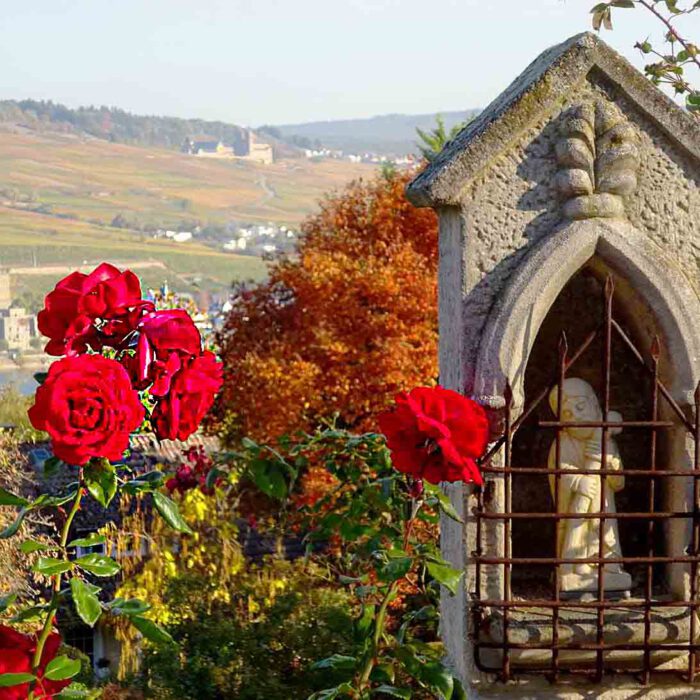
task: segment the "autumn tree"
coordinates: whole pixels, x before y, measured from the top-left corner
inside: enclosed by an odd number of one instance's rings
[[[222,434],[230,443],[246,435],[261,440],[271,440],[281,435],[313,427],[320,420],[337,414],[340,425],[360,430],[375,427],[374,418],[398,391],[434,382],[437,375],[437,279],[437,227],[434,212],[413,207],[406,199],[403,191],[412,174],[386,172],[370,182],[357,181],[322,201],[320,212],[307,220],[295,254],[272,261],[267,282],[251,287],[236,287],[234,305],[219,339],[227,374],[217,413],[223,419]]]

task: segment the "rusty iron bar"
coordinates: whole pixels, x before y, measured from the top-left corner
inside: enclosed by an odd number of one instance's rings
[[[694,399],[695,438],[694,461],[694,470],[700,469],[700,382],[695,390]],[[692,562],[690,569],[690,599],[693,604],[697,604],[697,585],[698,567],[697,562]],[[700,523],[696,517],[692,524],[691,553],[697,556],[700,539]],[[700,484],[696,475],[693,481],[693,500],[692,507],[693,513],[697,516],[700,496]],[[694,649],[689,652],[688,669],[688,679],[691,684],[694,680],[696,671],[696,654]],[[694,642],[696,634],[696,620],[695,609],[691,615],[689,634],[689,642]]]
[[[530,405],[524,409],[520,416],[513,422],[512,429],[513,435],[523,423],[534,411],[542,401],[556,386],[558,381],[558,377],[549,386],[540,391]],[[567,370],[580,358],[596,337],[600,329],[596,329],[587,336],[568,362],[566,368]],[[477,461],[480,467],[487,465],[492,458],[499,452],[505,441],[505,436],[500,436],[493,444],[485,454]]]
[[[539,421],[538,426],[544,428],[566,428],[570,427],[577,428],[599,428],[603,429],[616,428],[670,428],[675,427],[675,423],[671,421],[633,421],[621,422],[599,421],[566,422],[548,421]]]
[[[648,647],[651,640],[651,615],[653,592],[653,562],[648,562],[646,570],[644,620],[644,639],[645,649],[643,659],[642,681],[643,685],[649,685],[651,674],[651,652]],[[658,418],[658,391],[660,346],[659,337],[655,336],[651,346],[650,352],[652,360],[652,377],[651,420],[655,422]],[[647,551],[650,558],[654,556],[654,540],[655,520],[650,518],[647,527]],[[656,480],[653,475],[649,480],[648,501],[649,514],[655,512],[655,494]],[[650,459],[651,471],[655,472],[656,463],[657,431],[652,429],[650,451]],[[691,617],[693,613],[691,608]]]
[[[483,556],[482,539],[483,524],[484,520],[480,517],[476,517],[475,531],[475,550],[471,553],[474,560],[475,588],[475,600],[478,602],[481,598],[481,579],[482,575],[481,566],[481,557]],[[478,641],[477,635],[481,625],[481,621],[482,607],[477,604],[472,607],[472,616],[471,620],[472,628],[470,632],[474,637],[477,644],[476,649],[478,650]],[[479,487],[476,491],[477,507],[477,512],[483,512],[484,508],[484,489]],[[478,657],[478,651],[475,653]]]
[[[619,475],[619,470],[577,469],[574,471],[570,469],[564,469],[558,470],[540,467],[515,467],[511,468],[487,466],[480,469],[484,473],[492,473],[535,474],[554,475],[558,473],[571,475],[573,472],[577,475],[584,475],[588,474],[601,476],[614,475]],[[684,471],[668,470],[641,470],[625,468],[624,473],[625,477],[651,477],[655,479],[661,477],[675,477],[690,478],[696,476],[700,476],[700,470],[689,469]]]
[[[494,512],[474,512],[474,516],[486,519],[498,520],[515,519],[546,519],[553,520],[576,519],[593,519],[597,520],[604,516],[607,519],[643,519],[647,518],[666,519],[693,519],[697,517],[692,511],[679,511],[677,512],[656,512],[652,513],[632,512],[623,512],[569,513],[535,512],[500,513]]]
[[[556,601],[544,599],[514,600],[508,601],[496,599],[487,599],[479,602],[485,608],[497,608],[524,609],[531,610],[535,608],[563,608],[572,610],[596,608],[602,605],[609,609],[624,608],[636,608],[643,609],[647,603],[646,598],[639,599],[624,599],[601,602],[596,600],[584,601],[572,599]],[[652,602],[654,608],[691,608],[692,604],[687,601],[671,600],[656,600]]]
[[[511,424],[512,394],[510,384],[506,383],[504,395],[505,403],[505,427],[504,460],[506,464],[511,465],[512,445],[512,428]],[[508,627],[509,619],[507,608],[503,613],[503,638],[502,661],[502,676],[503,682],[508,682],[510,678],[510,657],[508,645]],[[504,558],[508,560],[512,559],[511,526],[511,521],[503,521],[503,544]],[[511,495],[512,475],[508,473],[503,475],[504,483],[504,509],[508,512],[512,512],[512,500]],[[511,597],[511,577],[512,567],[510,563],[504,563],[504,598],[509,601]]]
[[[684,556],[624,557],[605,557],[571,558],[549,557],[512,557],[508,558],[487,556],[474,557],[475,561],[479,560],[482,564],[501,565],[505,563],[510,563],[520,565],[546,565],[551,566],[565,564],[587,563],[592,564],[606,563],[611,564],[646,564],[650,562],[655,563],[685,563],[700,562],[700,554],[695,556],[689,555]],[[689,607],[694,603],[686,602]]]
[[[557,388],[557,420],[561,425],[563,416],[563,388],[566,375],[566,365],[568,349],[568,344],[565,331],[562,331],[559,343],[559,372]],[[554,497],[555,513],[560,511],[560,486],[562,466],[561,459],[561,430],[557,429],[555,436],[555,456]],[[557,647],[559,642],[559,608],[555,606],[552,610],[552,630],[554,650],[552,656],[552,681],[556,683],[559,673],[559,655]],[[560,566],[555,564],[554,591],[555,601],[560,601],[561,575]],[[554,534],[555,553],[559,556],[559,529],[557,525]]]
[[[566,667],[560,669],[560,674],[568,676],[577,676],[592,677],[596,672],[594,668],[578,667]],[[629,676],[641,672],[641,669],[636,670],[632,667],[628,666],[608,666],[605,671],[611,675],[625,675]],[[515,668],[512,674],[520,676],[526,676],[535,673],[540,673],[546,676],[548,668],[531,666],[525,668]],[[494,674],[498,672],[498,669],[488,666],[481,661],[479,655],[475,652],[475,665],[480,672]],[[678,669],[671,669],[655,668],[653,672],[655,676],[673,676],[678,677],[679,673]]]
[[[644,642],[634,643],[607,643],[603,642],[580,642],[567,645],[562,644],[558,647],[560,651],[644,651],[645,647]],[[692,644],[684,643],[650,643],[649,648],[653,650],[682,651],[695,650],[700,649],[700,642]],[[550,651],[554,648],[549,644],[538,643],[534,644],[509,642],[509,649],[526,650],[541,650]],[[502,642],[489,642],[482,641],[479,645],[483,648],[502,649]]]
[[[686,417],[682,409],[674,399],[669,391],[659,379],[658,384],[659,390],[673,410],[688,432],[694,435],[694,426]],[[653,371],[645,361],[643,357],[632,341],[617,322],[613,318],[612,324],[617,333],[640,362],[649,372]]]
[[[614,288],[614,283],[612,275],[608,274],[604,287],[605,305],[604,340],[602,358],[603,388],[603,406],[602,411],[604,423],[609,422],[612,334],[612,304]],[[598,520],[598,559],[603,560],[605,549],[605,527],[606,519],[603,513]],[[604,642],[604,634],[605,606],[601,606],[597,611],[597,627],[596,632],[597,642],[600,647]],[[608,468],[607,455],[608,425],[601,426],[601,467]],[[605,565],[601,562],[597,566],[597,595],[600,602],[605,600],[604,578],[603,574]],[[602,681],[604,669],[604,655],[602,649],[596,653],[596,678],[598,682]],[[606,479],[600,479],[599,512],[604,513],[606,504]]]

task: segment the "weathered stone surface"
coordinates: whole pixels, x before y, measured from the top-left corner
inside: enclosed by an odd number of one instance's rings
[[[440,214],[440,380],[443,385],[476,397],[489,411],[494,432],[501,423],[505,379],[513,386],[516,413],[528,399],[525,377],[540,328],[568,283],[583,269],[599,280],[612,273],[616,281],[616,299],[639,346],[647,349],[657,334],[662,342],[661,375],[676,401],[687,409],[700,376],[700,131],[697,121],[673,103],[596,36],[583,33],[545,52],[498,98],[447,146],[433,164],[410,185],[408,195],[418,206],[434,206]],[[444,596],[442,626],[451,664],[470,687],[469,697],[566,698],[700,698],[700,689],[658,683],[642,690],[635,679],[620,679],[581,691],[565,682],[556,688],[536,677],[504,686],[477,670],[469,637],[473,632],[468,600],[474,589],[475,573],[470,557],[475,548],[474,495],[469,486],[451,485],[447,492],[465,521],[464,527],[447,518],[442,527],[442,547],[447,558],[465,571],[464,588],[458,596]],[[668,468],[683,470],[692,466],[692,445],[682,429],[673,429],[663,447]],[[687,522],[675,521],[663,529],[663,549],[681,556],[689,543]],[[688,566],[674,564],[665,569],[664,590],[675,598],[688,597]],[[676,478],[662,495],[664,508],[683,511],[688,505],[690,480]],[[483,548],[492,556],[503,556],[503,522],[491,521],[483,527]],[[498,599],[503,593],[503,566],[483,566],[482,595]],[[503,510],[503,479],[490,479],[486,508]],[[606,616],[611,631],[639,633],[637,626]],[[668,621],[660,611],[654,633],[661,635]],[[676,631],[686,635],[687,614]],[[512,629],[521,634],[532,629],[525,624]],[[642,508],[633,492],[629,507]]]

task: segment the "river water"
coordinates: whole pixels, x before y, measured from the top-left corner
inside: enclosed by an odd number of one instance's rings
[[[8,370],[0,370],[0,389],[4,386],[10,384],[14,384],[23,395],[30,395],[34,393],[38,385],[32,375],[41,370],[37,368],[33,369],[23,369],[19,368]]]

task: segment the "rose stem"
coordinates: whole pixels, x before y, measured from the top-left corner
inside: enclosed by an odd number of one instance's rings
[[[372,670],[376,664],[380,641],[383,635],[388,607],[394,596],[398,588],[399,580],[392,582],[381,603],[375,619],[375,628],[372,643],[372,654],[368,657],[359,680],[359,690],[362,691],[367,687]],[[422,504],[422,500],[411,499],[411,516],[405,523],[404,527],[403,548],[407,552],[410,537],[415,519]]]
[[[42,630],[39,636],[32,663],[32,672],[36,675],[41,665],[41,661],[45,645],[51,632],[54,614],[58,608],[62,574],[58,573],[51,577],[53,580],[53,592]],[[68,555],[66,550],[70,529],[73,521],[76,515],[79,510],[83,492],[83,473],[81,468],[79,479],[79,483],[75,497],[70,511],[61,531],[60,546],[62,550],[64,560],[68,560]],[[34,694],[32,689],[28,700],[33,700]]]

